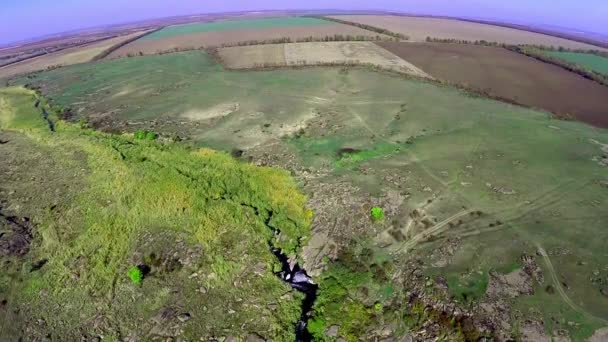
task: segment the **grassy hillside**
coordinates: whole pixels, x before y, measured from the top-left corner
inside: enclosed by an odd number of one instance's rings
[[[9,206],[10,214],[17,216],[34,213],[31,246],[25,255],[0,254],[4,265],[0,277],[0,296],[10,310],[0,310],[0,330],[17,334],[23,328],[26,340],[37,339],[39,331],[51,331],[53,340],[76,340],[83,336],[103,336],[105,341],[122,340],[127,336],[147,340],[155,336],[175,336],[175,329],[188,339],[216,336],[246,336],[251,333],[277,340],[292,340],[301,298],[273,274],[278,262],[269,249],[269,243],[294,256],[308,234],[309,216],[305,209],[305,199],[285,172],[238,162],[225,154],[206,149],[188,149],[168,141],[137,140],[131,135],[109,135],[59,121],[55,122],[55,132],[51,132],[42,117],[41,109],[47,110],[55,121],[55,113],[44,99],[36,109],[37,95],[22,88],[0,89],[0,126],[5,143],[0,146],[7,158],[15,157],[14,170],[1,176],[6,186],[15,186],[17,194],[34,190],[39,194],[25,207]],[[128,278],[128,270],[138,265],[144,276],[140,285]],[[49,200],[44,196],[59,181],[66,185]],[[24,178],[38,170],[37,181],[31,182]]]

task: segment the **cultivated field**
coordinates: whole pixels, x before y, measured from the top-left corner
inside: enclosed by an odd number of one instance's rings
[[[285,52],[285,48],[284,44],[270,44],[268,45],[261,45],[243,46],[222,48],[218,49],[218,53],[222,61],[222,64],[231,69],[243,69],[257,67],[265,65],[270,66],[286,66]]]
[[[251,30],[284,27],[293,27],[322,26],[331,25],[332,23],[324,20],[304,17],[279,17],[275,18],[253,19],[228,20],[211,22],[194,23],[183,25],[169,26],[142,39],[147,40],[165,38],[195,33],[228,31],[235,30]]]
[[[558,58],[570,63],[578,65],[582,67],[608,76],[608,58],[601,56],[593,54],[587,53],[567,52],[551,51],[544,51],[549,56]]]
[[[383,42],[378,44],[415,65],[435,78],[466,85],[502,98],[510,99],[524,105],[547,110],[562,116],[575,118],[599,127],[608,127],[608,88],[554,65],[549,64],[500,48],[452,44]]]
[[[289,38],[293,41],[306,38],[321,39],[338,35],[362,36],[371,39],[391,39],[387,36],[383,36],[359,28],[318,19],[290,17],[288,18],[254,19],[247,20],[189,24],[180,26],[169,27],[125,46],[112,53],[108,58],[123,57],[130,54],[153,54],[160,51],[228,45],[233,45],[244,42],[269,40],[285,38]]]
[[[576,49],[601,49],[595,46],[541,34],[497,26],[468,22],[446,19],[380,15],[343,15],[331,17],[343,20],[365,24],[382,28],[409,36],[411,41],[423,42],[428,37],[447,39],[453,39],[474,41],[479,40],[511,44],[533,44],[551,46],[561,46]]]
[[[218,51],[221,58],[228,68],[249,68],[262,66],[301,65],[336,64],[359,64],[374,65],[420,77],[428,77],[428,75],[413,65],[384,49],[370,42],[314,42],[310,43],[296,43],[223,48]]]
[[[105,51],[123,42],[143,34],[142,32],[136,32],[130,34],[105,40],[87,45],[67,49],[57,52],[29,59],[9,65],[0,68],[0,79],[6,79],[17,75],[46,69],[50,67],[62,66],[88,62]]]
[[[0,49],[0,67],[23,60],[73,47],[80,46],[90,43],[114,37],[109,33],[97,33],[99,34],[87,35],[80,35],[71,37],[55,39],[50,39],[39,42],[32,43],[19,46]]]

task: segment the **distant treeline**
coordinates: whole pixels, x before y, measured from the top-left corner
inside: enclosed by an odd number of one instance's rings
[[[571,72],[573,72],[581,76],[594,81],[605,86],[608,86],[608,75],[603,74],[590,69],[584,66],[561,59],[544,53],[544,51],[554,51],[531,46],[510,46],[508,49],[515,52],[531,57],[543,62],[552,64],[563,68]],[[583,49],[584,53],[590,53]],[[572,52],[583,52],[581,50]],[[566,50],[556,50],[559,51],[568,51]]]
[[[308,17],[324,20],[331,21],[347,25],[358,27],[362,29],[393,37],[399,40],[409,40],[409,37],[403,34],[394,32],[389,30],[369,25],[348,21],[329,17],[321,16],[310,16]]]
[[[547,51],[570,52],[593,54],[608,58],[608,52],[591,49],[571,49],[560,46],[559,47],[533,44],[529,45],[516,45],[479,40],[473,41],[453,39],[446,39],[427,37],[425,41],[430,42],[475,45],[497,47],[504,48],[517,53],[522,54],[540,61],[558,66],[575,73],[581,76],[608,87],[608,76],[585,67],[544,53]]]
[[[374,36],[354,35],[349,35],[336,34],[332,35],[327,35],[323,37],[316,37],[312,36],[294,39],[287,37],[264,40],[255,40],[232,43],[221,44],[220,47],[246,46],[255,45],[280,44],[289,43],[312,42],[333,42],[356,41],[389,41],[398,40],[395,38],[387,37],[383,37],[379,35]]]
[[[95,61],[100,60],[110,55],[111,53],[128,44],[155,32],[159,31],[165,27],[161,27],[156,29],[142,34],[132,38],[126,40],[117,44],[102,52],[93,58],[92,61]]]
[[[312,36],[294,39],[287,37],[278,38],[263,40],[253,40],[231,43],[227,43],[216,46],[202,46],[196,47],[192,46],[188,47],[176,47],[165,50],[160,50],[155,53],[161,55],[170,53],[183,52],[197,50],[202,50],[210,48],[220,48],[242,46],[265,45],[308,42],[337,42],[360,41],[393,41],[398,39],[389,37],[378,36],[348,35],[336,34],[322,37],[316,37]],[[141,51],[136,53],[128,53],[127,57],[143,56],[145,54]]]

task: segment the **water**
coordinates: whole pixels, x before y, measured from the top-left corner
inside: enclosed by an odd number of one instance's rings
[[[312,340],[312,337],[307,329],[308,320],[313,306],[317,296],[318,287],[307,274],[305,270],[298,265],[300,264],[290,265],[288,257],[279,250],[271,247],[273,253],[281,263],[282,267],[281,271],[277,272],[276,275],[291,286],[291,287],[305,295],[301,308],[302,309],[300,319],[296,326],[296,341],[301,342],[307,342]]]

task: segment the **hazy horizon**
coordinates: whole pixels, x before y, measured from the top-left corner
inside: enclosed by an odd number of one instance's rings
[[[0,14],[0,46],[54,34],[88,28],[126,23],[166,17],[210,13],[241,11],[298,10],[321,10],[325,9],[348,10],[366,10],[393,11],[420,14],[482,18],[507,22],[531,24],[566,28],[608,35],[608,26],[604,23],[608,15],[608,2],[601,0],[572,1],[568,0],[536,0],[533,4],[526,0],[514,0],[507,3],[503,2],[488,3],[481,0],[429,0],[423,3],[412,0],[378,0],[371,7],[367,1],[330,0],[326,1],[313,0],[305,2],[295,1],[262,0],[253,2],[244,0],[228,1],[224,3],[205,4],[192,0],[175,0],[171,2],[156,0],[131,0],[128,4],[118,0],[91,0],[84,3],[68,0],[47,1],[43,0],[4,0]]]

